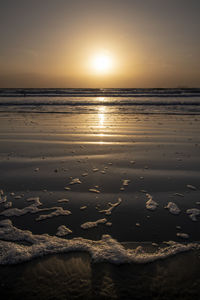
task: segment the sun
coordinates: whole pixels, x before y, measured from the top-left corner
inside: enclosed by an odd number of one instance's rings
[[[113,61],[111,56],[107,54],[103,54],[99,53],[101,54],[94,55],[91,61],[91,66],[94,72],[101,74],[110,72],[112,70],[113,66]]]

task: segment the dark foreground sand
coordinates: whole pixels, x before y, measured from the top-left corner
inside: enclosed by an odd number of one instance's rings
[[[56,216],[39,221],[35,219],[49,212],[6,217],[4,212],[9,209],[0,204],[0,221],[9,218],[17,228],[29,230],[35,234],[56,234],[58,226],[64,225],[72,231],[66,238],[81,237],[98,241],[103,234],[108,234],[121,242],[138,242],[159,243],[170,240],[188,242],[199,241],[199,222],[192,221],[186,211],[192,208],[200,209],[200,183],[199,179],[200,167],[200,117],[192,115],[160,115],[108,114],[106,108],[100,107],[98,114],[39,114],[1,113],[0,124],[0,168],[1,172],[0,187],[13,207],[22,209],[30,204],[25,199],[32,197],[39,197],[42,204],[41,208],[60,206],[72,213],[66,216]],[[1,267],[1,295],[8,299],[99,299],[171,299],[198,299],[199,287],[199,254],[194,251],[145,265],[127,265],[115,266],[108,263],[92,264],[88,254],[76,253],[46,257],[19,265]],[[89,221],[95,221],[106,217],[109,226],[100,223],[96,228],[82,229],[81,225]],[[145,194],[151,195],[157,204],[154,210],[149,210],[145,207],[149,197]],[[165,207],[170,202],[175,203],[180,210],[178,214],[173,214]],[[109,202],[116,203],[120,197],[123,201],[112,210],[111,214],[99,211],[109,209]],[[186,240],[180,237],[176,233],[186,233],[190,237]],[[70,184],[75,179],[79,179],[80,183]],[[68,202],[57,202],[61,199],[68,199]],[[100,193],[91,192],[90,188]]]
[[[43,300],[48,299],[124,299],[161,299],[165,300],[172,299],[193,299],[198,300],[200,291],[200,276],[199,272],[200,264],[199,254],[195,252],[188,252],[165,260],[143,265],[129,264],[125,264],[118,266],[106,263],[95,264],[91,263],[89,255],[82,253],[69,253],[65,255],[48,256],[41,259],[36,259],[27,263],[14,266],[6,266],[0,268],[1,292],[1,299],[39,299]]]

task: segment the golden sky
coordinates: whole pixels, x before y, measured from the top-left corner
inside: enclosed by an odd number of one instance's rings
[[[199,13],[200,9],[200,1],[194,0],[167,0],[103,0],[99,1],[81,0],[33,0],[0,0],[0,38],[1,42],[0,55],[0,87],[83,87],[87,88],[102,87],[178,87],[182,86],[191,87],[200,87],[200,41],[199,37],[200,25]]]

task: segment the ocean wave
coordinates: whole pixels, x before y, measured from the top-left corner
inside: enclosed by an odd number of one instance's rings
[[[165,247],[159,247],[154,251],[147,252],[142,246],[138,246],[134,249],[127,249],[120,243],[114,239],[109,235],[103,235],[101,240],[97,241],[89,240],[82,238],[65,239],[47,234],[38,235],[34,235],[31,231],[18,229],[12,224],[11,220],[7,219],[0,222],[0,237],[1,241],[0,246],[0,265],[16,264],[31,260],[31,259],[44,256],[49,254],[68,253],[66,252],[83,251],[89,253],[93,262],[108,262],[114,264],[134,263],[141,264],[152,262],[158,260],[167,258],[176,254],[200,248],[199,243],[191,243],[185,244],[172,241],[165,243]]]
[[[46,97],[44,96],[53,97],[67,97],[65,96],[72,97],[84,97],[88,96],[99,97],[154,97],[200,97],[200,88],[182,88],[170,89],[162,88],[144,89],[140,88],[136,89],[131,88],[123,89],[118,88],[112,89],[84,89],[78,88],[74,89],[72,88],[62,89],[63,88],[57,89],[40,88],[24,89],[9,89],[3,88],[5,89],[0,89],[0,97],[13,97],[22,96],[31,97],[35,96]]]
[[[57,106],[103,106],[139,106],[137,105],[146,106],[174,106],[178,105],[187,106],[200,106],[200,96],[194,99],[181,97],[174,98],[172,97],[167,99],[159,97],[154,98],[150,98],[146,97],[147,98],[138,99],[130,97],[126,98],[122,97],[118,98],[112,97],[86,97],[82,98],[76,97],[73,98],[69,97],[58,97],[54,98],[46,97],[18,97],[14,98],[10,97],[0,97],[0,106],[52,106],[50,105]]]
[[[64,89],[30,89],[26,90],[16,89],[0,89],[0,112],[50,113],[98,113],[99,107],[104,105],[106,108],[106,113],[126,113],[161,114],[200,114],[200,89],[127,89]]]

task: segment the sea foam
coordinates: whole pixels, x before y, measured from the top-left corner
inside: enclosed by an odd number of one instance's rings
[[[7,219],[0,222],[0,237],[1,241],[0,246],[0,265],[23,263],[22,262],[28,261],[34,258],[43,256],[49,254],[63,253],[75,251],[84,251],[89,253],[93,262],[109,262],[114,264],[133,263],[137,263],[139,264],[152,262],[159,259],[163,259],[176,254],[194,249],[199,249],[199,244],[195,243],[183,244],[171,241],[166,243],[165,248],[156,248],[155,252],[148,252],[140,246],[135,249],[125,249],[123,245],[114,239],[109,235],[103,235],[101,240],[97,241],[88,240],[83,238],[64,239],[46,234],[38,235],[34,235],[31,231],[18,229],[12,224],[11,220]]]

